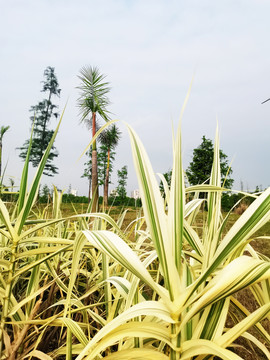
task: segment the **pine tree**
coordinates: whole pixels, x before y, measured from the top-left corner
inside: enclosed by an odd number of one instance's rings
[[[59,89],[58,81],[53,67],[47,67],[44,72],[45,81],[42,81],[43,85],[41,92],[45,92],[47,94],[47,98],[41,101],[36,105],[31,107],[30,112],[33,114],[30,118],[32,124],[34,122],[32,145],[30,157],[30,161],[34,168],[38,166],[54,132],[53,130],[49,130],[48,127],[50,120],[58,117],[57,106],[52,103],[52,97],[55,96],[59,97],[61,89]],[[53,145],[44,169],[44,174],[50,176],[58,173],[58,168],[53,163],[54,158],[58,156],[58,152]],[[28,139],[20,149],[21,150],[20,157],[25,160],[30,141]]]

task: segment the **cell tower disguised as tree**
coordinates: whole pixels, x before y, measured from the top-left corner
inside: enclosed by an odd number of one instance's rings
[[[38,166],[54,132],[48,128],[51,118],[57,118],[59,114],[56,110],[57,106],[52,103],[52,98],[55,96],[59,97],[61,89],[59,89],[58,81],[53,67],[47,67],[44,72],[44,77],[43,86],[41,92],[47,93],[47,97],[41,101],[36,105],[31,107],[30,112],[33,114],[30,118],[32,123],[34,122],[32,145],[30,160],[34,168]],[[58,156],[58,152],[53,145],[44,169],[44,174],[50,176],[58,173],[58,168],[53,163],[54,158]],[[20,157],[25,160],[30,141],[28,139],[20,149],[21,150]]]
[[[81,121],[88,123],[86,124],[92,123],[92,138],[96,133],[96,118],[97,114],[106,121],[108,121],[108,115],[107,106],[109,102],[107,95],[110,89],[109,83],[104,81],[105,76],[99,72],[98,68],[89,66],[91,67],[83,67],[80,72],[79,78],[81,82],[78,88],[80,91],[80,96],[78,100],[78,104],[81,112]],[[94,141],[92,145],[92,182],[91,180],[92,185],[93,207],[92,206],[93,211],[96,211],[98,207],[98,175],[97,152],[96,141]]]

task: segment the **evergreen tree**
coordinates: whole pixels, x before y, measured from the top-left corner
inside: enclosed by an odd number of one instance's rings
[[[204,183],[208,183],[210,178],[213,163],[214,151],[214,147],[213,143],[210,139],[206,139],[204,135],[201,144],[197,148],[193,150],[193,158],[189,166],[186,171],[187,176],[190,184],[195,185]],[[232,173],[232,170],[229,166],[227,156],[221,149],[220,151],[220,162],[221,178],[222,186],[225,180],[225,188],[231,188],[234,180],[229,178]]]
[[[52,117],[56,118],[58,117],[57,106],[52,103],[52,97],[55,96],[60,97],[60,91],[57,79],[53,67],[47,67],[44,72],[45,81],[42,81],[43,85],[41,92],[45,92],[47,94],[47,98],[41,101],[36,105],[31,107],[30,111],[33,115],[30,118],[31,122],[34,123],[32,145],[30,157],[30,161],[34,168],[38,166],[47,147],[53,135],[54,131],[47,128]],[[54,158],[58,156],[58,152],[53,145],[44,169],[44,174],[50,176],[58,173],[58,168],[53,163]],[[21,150],[20,157],[25,160],[30,141],[28,139],[20,149]]]

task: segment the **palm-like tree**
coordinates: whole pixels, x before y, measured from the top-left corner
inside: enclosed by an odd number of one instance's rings
[[[100,137],[100,141],[107,149],[107,164],[105,180],[104,185],[104,205],[107,206],[108,204],[108,196],[110,169],[110,156],[111,150],[113,150],[117,145],[119,141],[121,134],[120,130],[117,128],[115,124],[112,125],[112,126],[102,133]]]
[[[3,138],[4,134],[9,130],[10,126],[1,126],[0,131],[0,176],[1,178],[2,170],[2,154]]]
[[[81,114],[81,121],[89,124],[92,120],[92,136],[96,135],[96,115],[99,114],[105,121],[109,121],[107,107],[109,101],[106,94],[110,91],[109,82],[104,82],[105,76],[99,72],[98,68],[89,66],[90,67],[83,67],[80,71],[79,79],[82,81],[78,88],[80,91],[80,95],[78,102]],[[98,180],[97,157],[97,152],[96,141],[94,141],[92,145],[92,186],[93,206],[93,210],[97,212],[98,206]]]

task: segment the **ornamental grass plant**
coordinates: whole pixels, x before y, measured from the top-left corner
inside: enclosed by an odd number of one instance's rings
[[[224,216],[221,211],[221,193],[227,190],[221,185],[219,159],[219,136],[217,131],[210,184],[185,187],[181,153],[181,125],[180,123],[173,144],[173,164],[171,186],[162,178],[165,191],[165,199],[161,194],[158,181],[142,143],[133,129],[127,124],[142,201],[142,209],[128,226],[124,226],[125,211],[116,221],[107,213],[92,213],[91,208],[84,214],[62,217],[61,210],[61,197],[55,189],[53,204],[53,216],[48,217],[49,212],[36,213],[32,211],[44,166],[54,139],[50,143],[31,186],[27,192],[28,160],[24,167],[18,201],[11,210],[0,200],[0,317],[0,359],[65,359],[69,360],[128,359],[196,360],[217,359],[237,360],[243,358],[238,350],[240,345],[236,343],[239,338],[244,339],[252,358],[256,358],[257,347],[261,349],[261,359],[270,359],[270,339],[268,323],[270,319],[270,262],[268,257],[256,251],[250,242],[255,240],[254,234],[270,220],[270,188],[259,194],[245,212],[225,231],[231,213]],[[238,295],[241,290],[250,292],[258,305],[252,312],[242,301]],[[197,231],[196,218],[205,206],[204,201],[207,207],[201,230]],[[200,191],[207,194],[206,200],[199,197]],[[264,236],[264,241],[269,241],[270,237]]]

